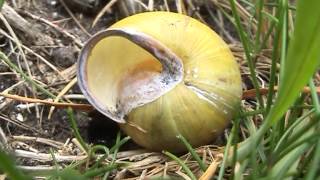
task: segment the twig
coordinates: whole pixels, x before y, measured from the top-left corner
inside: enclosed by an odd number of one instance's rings
[[[53,160],[51,154],[41,153],[36,153],[28,151],[16,149],[14,152],[15,154],[15,156],[20,157],[32,159],[38,161],[44,162],[48,162]],[[83,160],[87,158],[87,156],[85,155],[74,155],[76,156],[70,155],[61,155],[57,153],[54,154],[54,155],[57,162],[70,162]]]
[[[201,180],[207,180],[212,179],[212,178],[214,175],[216,171],[218,166],[221,162],[221,158],[217,158],[219,159],[215,159],[210,165],[203,175],[198,179]]]
[[[68,103],[64,103],[54,102],[46,100],[37,99],[25,97],[4,93],[0,93],[0,96],[23,102],[35,103],[39,103],[47,105],[51,105],[56,107],[59,108],[63,108],[70,107],[77,110],[90,111],[91,111],[94,109],[90,104],[86,104]],[[255,89],[249,89],[251,90],[244,91],[242,98],[243,99],[247,99],[256,97],[256,93]],[[260,88],[259,90],[262,95],[263,95],[267,94],[268,90],[267,88]],[[304,87],[303,92],[304,93],[310,93],[310,88],[308,87]],[[315,88],[317,89],[318,94],[320,94],[320,87]],[[275,91],[279,90],[278,89],[277,85],[275,88]]]
[[[54,44],[53,39],[49,36],[45,34],[42,33],[40,29],[39,29],[31,23],[26,20],[21,16],[11,7],[5,3],[4,2],[3,8],[2,6],[1,12],[12,26],[16,29],[24,33],[25,37],[31,38],[30,39],[37,45],[43,46],[44,45],[52,45]]]
[[[17,168],[27,172],[29,173],[36,172],[34,173],[43,172],[48,172],[58,170],[63,168],[60,166],[56,167],[58,166],[17,166]]]
[[[142,6],[145,10],[150,11],[152,10],[150,9],[149,8],[149,4],[148,6],[146,5],[142,2],[140,1],[142,0],[133,0],[133,1]]]
[[[154,0],[149,0],[148,3],[148,9],[151,11],[155,10],[154,9]]]
[[[188,175],[192,180],[196,180],[196,177],[195,176],[191,171],[186,164],[182,162],[179,158],[167,151],[163,151],[163,154],[167,155],[169,157],[177,162],[183,169]]]
[[[82,146],[83,147],[79,149],[81,150],[84,150],[84,152],[88,153],[90,148],[89,147],[89,146],[84,140],[80,134],[79,129],[78,127],[75,119],[74,116],[72,109],[69,107],[67,111],[69,123],[71,126],[73,134],[78,142],[80,143],[78,144],[78,143],[76,144]],[[73,142],[75,141],[73,140],[72,140]]]
[[[21,150],[17,149],[14,151],[15,155],[15,156],[25,158],[32,159],[37,161],[46,162],[52,161],[52,157],[51,154],[43,153],[36,153],[24,150]],[[57,153],[54,154],[57,161],[58,162],[70,162],[83,160],[87,158],[87,155],[61,155]],[[147,152],[144,150],[132,150],[130,151],[125,151],[117,153],[117,155],[116,155],[118,159],[123,158],[129,158],[133,155],[138,155],[136,154]],[[99,158],[103,156],[104,155],[97,155],[97,158]],[[112,158],[112,156],[110,154],[108,158]]]
[[[13,38],[16,45],[21,55],[26,68],[28,74],[30,78],[32,78],[32,74],[30,68],[25,54],[23,50],[22,49],[22,44],[11,27],[9,23],[2,13],[0,13],[0,18],[4,24]],[[34,98],[36,98],[35,88],[36,87],[32,86],[32,93]],[[39,110],[37,106],[36,107],[36,117],[39,118]],[[6,7],[10,8],[9,6]],[[17,18],[19,17],[18,15]],[[12,23],[14,22],[13,20]]]
[[[41,135],[45,135],[44,134],[43,132],[38,130],[38,129],[31,127],[21,122],[16,120],[10,119],[8,117],[1,115],[0,114],[0,119],[1,119],[16,125],[17,126],[23,129],[37,133]]]
[[[164,2],[165,7],[166,11],[170,12],[170,10],[167,0],[163,0]]]
[[[25,81],[20,81],[16,83],[3,91],[1,92],[3,93],[7,93],[12,90],[16,87],[17,87],[23,83]],[[13,99],[7,99],[3,101],[1,100],[3,99],[1,96],[0,100],[1,104],[0,102],[0,109],[1,109],[8,105],[12,100]]]
[[[256,90],[254,89],[249,89],[251,90],[244,91],[242,98],[243,99],[255,98],[256,96]],[[262,95],[266,95],[268,92],[268,88],[260,88],[259,91]],[[309,94],[311,91],[309,87],[304,87],[302,91],[304,93],[305,93]],[[319,95],[320,93],[320,87],[316,87],[316,90]],[[275,92],[276,90],[277,92],[278,88],[276,85],[274,88]]]
[[[62,97],[65,99],[70,99],[85,100],[86,99],[84,95],[82,94],[67,94]]]
[[[184,3],[184,1],[180,0],[175,0],[176,6],[178,13],[182,14],[186,14],[186,9]]]
[[[80,38],[78,38],[62,28],[51,22],[50,21],[43,18],[30,13],[31,12],[23,11],[23,13],[34,19],[44,23],[52,27],[67,37],[74,41],[76,45],[80,46],[78,47],[83,47],[83,43],[78,39]]]
[[[63,148],[64,143],[63,143],[49,139],[38,137],[22,136],[13,136],[11,137],[15,140],[24,141],[31,141],[40,143],[44,144],[60,149],[62,146]]]
[[[8,143],[8,141],[4,132],[1,126],[0,127],[0,148],[6,148],[6,147]]]
[[[91,35],[81,24],[77,19],[69,8],[65,3],[64,0],[60,0],[60,2],[71,17],[82,31],[89,37],[91,37]]]
[[[65,108],[70,107],[74,109],[86,111],[91,111],[94,109],[91,105],[87,104],[83,104],[69,103],[59,103],[46,100],[36,99],[25,97],[20,96],[16,95],[0,93],[0,97],[1,96],[12,99],[23,102],[36,103],[40,103],[48,105],[50,105],[54,106],[58,108]]]
[[[61,98],[63,95],[67,93],[68,90],[69,92],[69,88],[70,89],[76,84],[77,80],[77,78],[75,78],[71,80],[62,90],[57,96],[54,100],[53,102],[57,103]],[[51,119],[52,114],[55,108],[55,106],[52,106],[49,111],[48,118],[49,119]]]
[[[82,154],[87,154],[86,150],[76,138],[74,138],[70,141],[72,141],[72,144],[73,142],[76,146],[77,147],[81,150]]]
[[[116,0],[112,0],[110,1],[106,4],[106,5],[97,15],[94,19],[94,20],[91,27],[94,27],[96,24],[104,14],[108,11],[110,11],[110,8],[118,1]]]
[[[39,58],[40,60],[46,64],[53,70],[59,74],[63,79],[66,79],[57,68],[48,61],[43,57],[37,53],[36,54],[33,50],[22,44],[21,43],[22,48],[23,48],[27,51]],[[14,41],[14,38],[9,35],[4,31],[1,29],[0,28],[0,33],[8,38],[13,41]]]

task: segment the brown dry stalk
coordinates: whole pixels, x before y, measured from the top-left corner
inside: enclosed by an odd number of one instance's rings
[[[256,93],[255,89],[249,89],[251,90],[247,90],[243,92],[242,100],[243,99],[255,98],[256,97]],[[262,95],[266,95],[268,92],[268,88],[260,88],[259,90]],[[310,91],[311,91],[309,87],[304,87],[302,91],[304,92],[302,93],[310,93]],[[316,90],[319,95],[320,93],[320,87],[316,87]],[[278,86],[275,86],[274,89],[276,91],[278,91]]]
[[[85,104],[69,103],[55,102],[47,100],[43,100],[39,99],[31,98],[15,95],[4,93],[0,93],[0,96],[11,99],[23,102],[34,103],[40,103],[42,104],[54,106],[58,108],[65,108],[70,107],[77,110],[87,111],[91,111],[95,109],[94,108],[93,106],[89,104]],[[251,89],[243,92],[242,100],[243,99],[255,98],[256,97],[256,93],[255,89]],[[260,91],[261,94],[264,95],[268,93],[268,88],[261,88]],[[309,87],[304,87],[303,89],[303,93],[310,93],[310,91],[311,91]],[[316,90],[319,95],[320,93],[320,87],[316,87]],[[275,85],[274,90],[277,91],[278,89],[277,85],[276,87]]]
[[[47,100],[43,100],[39,99],[31,98],[15,95],[3,93],[0,93],[0,96],[2,96],[6,98],[8,98],[19,101],[23,102],[34,103],[40,103],[42,104],[54,106],[58,108],[65,108],[70,107],[74,109],[86,111],[91,111],[94,109],[91,105],[87,104],[68,103],[54,102]]]
[[[200,180],[210,180],[214,175],[217,169],[217,168],[222,161],[222,158],[218,156],[218,158],[213,161],[205,172],[199,179]]]

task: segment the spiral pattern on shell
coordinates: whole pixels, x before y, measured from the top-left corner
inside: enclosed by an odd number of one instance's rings
[[[184,151],[184,145],[179,142],[176,136],[181,133],[193,146],[199,146],[208,143],[224,130],[239,107],[242,92],[239,68],[227,44],[211,29],[193,18],[179,14],[167,12],[149,12],[134,15],[119,21],[106,30],[95,35],[87,42],[80,55],[78,69],[79,84],[84,94],[93,105],[101,112],[110,118],[120,123],[120,127],[137,143],[152,150],[169,150],[175,152]]]

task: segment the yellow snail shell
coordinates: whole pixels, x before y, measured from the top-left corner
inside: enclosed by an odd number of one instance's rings
[[[92,105],[99,111],[120,124],[121,129],[130,136],[138,144],[149,149],[158,151],[167,150],[174,152],[184,151],[186,147],[175,137],[179,134],[183,135],[194,147],[209,143],[220,133],[224,130],[239,107],[242,93],[240,72],[232,54],[226,43],[211,29],[193,18],[180,14],[168,12],[148,12],[131,16],[119,21],[106,30],[96,34],[87,42],[79,57],[78,72],[79,86]]]

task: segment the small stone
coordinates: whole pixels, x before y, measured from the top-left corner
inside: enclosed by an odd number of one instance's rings
[[[24,122],[24,119],[21,113],[18,113],[16,117],[17,120],[21,122]]]

